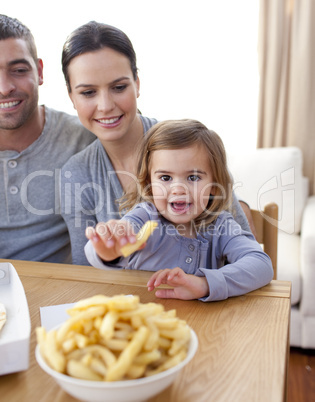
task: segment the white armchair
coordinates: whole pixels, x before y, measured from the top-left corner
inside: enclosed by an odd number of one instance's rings
[[[278,261],[278,279],[292,281],[290,344],[297,347],[308,348],[315,348],[315,196],[309,196],[308,185],[308,179],[304,177],[302,172],[303,162],[301,150],[295,147],[281,147],[258,149],[240,154],[228,154],[229,167],[234,179],[234,190],[239,197],[248,203],[251,208],[262,210],[267,203],[276,202],[279,208]]]

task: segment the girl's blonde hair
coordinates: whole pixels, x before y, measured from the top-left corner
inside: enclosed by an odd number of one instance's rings
[[[140,145],[137,161],[137,182],[135,187],[124,195],[121,200],[120,209],[126,211],[131,210],[134,206],[140,202],[149,202],[153,203],[150,175],[152,156],[153,152],[159,150],[173,150],[185,148],[196,145],[200,146],[207,151],[209,158],[209,162],[213,177],[213,186],[211,191],[214,195],[210,196],[208,204],[204,211],[195,221],[196,228],[200,228],[203,225],[207,225],[214,221],[219,213],[230,208],[231,203],[232,181],[227,166],[226,154],[222,140],[215,132],[210,130],[204,125],[198,121],[189,119],[181,120],[168,120],[158,123],[151,128],[143,138]]]

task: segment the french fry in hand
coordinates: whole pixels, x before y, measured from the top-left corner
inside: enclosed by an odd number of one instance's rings
[[[121,251],[124,257],[126,257],[138,250],[148,239],[149,237],[157,226],[158,225],[156,221],[147,221],[142,227],[136,236],[138,238],[137,239],[136,243],[132,244],[129,243],[122,247],[121,246]]]

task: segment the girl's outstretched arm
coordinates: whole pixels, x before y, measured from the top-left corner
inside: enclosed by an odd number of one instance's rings
[[[209,288],[208,283],[205,277],[200,277],[185,273],[181,268],[177,267],[176,268],[159,270],[152,275],[147,284],[148,290],[151,291],[163,284],[165,284],[171,287],[170,289],[161,288],[156,290],[155,297],[164,298],[173,298],[185,300],[199,299],[200,298],[209,295]]]

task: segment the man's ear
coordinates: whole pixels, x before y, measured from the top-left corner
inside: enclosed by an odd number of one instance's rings
[[[42,85],[44,81],[43,78],[43,63],[42,59],[38,58],[37,61],[38,80],[38,84],[41,85]]]

